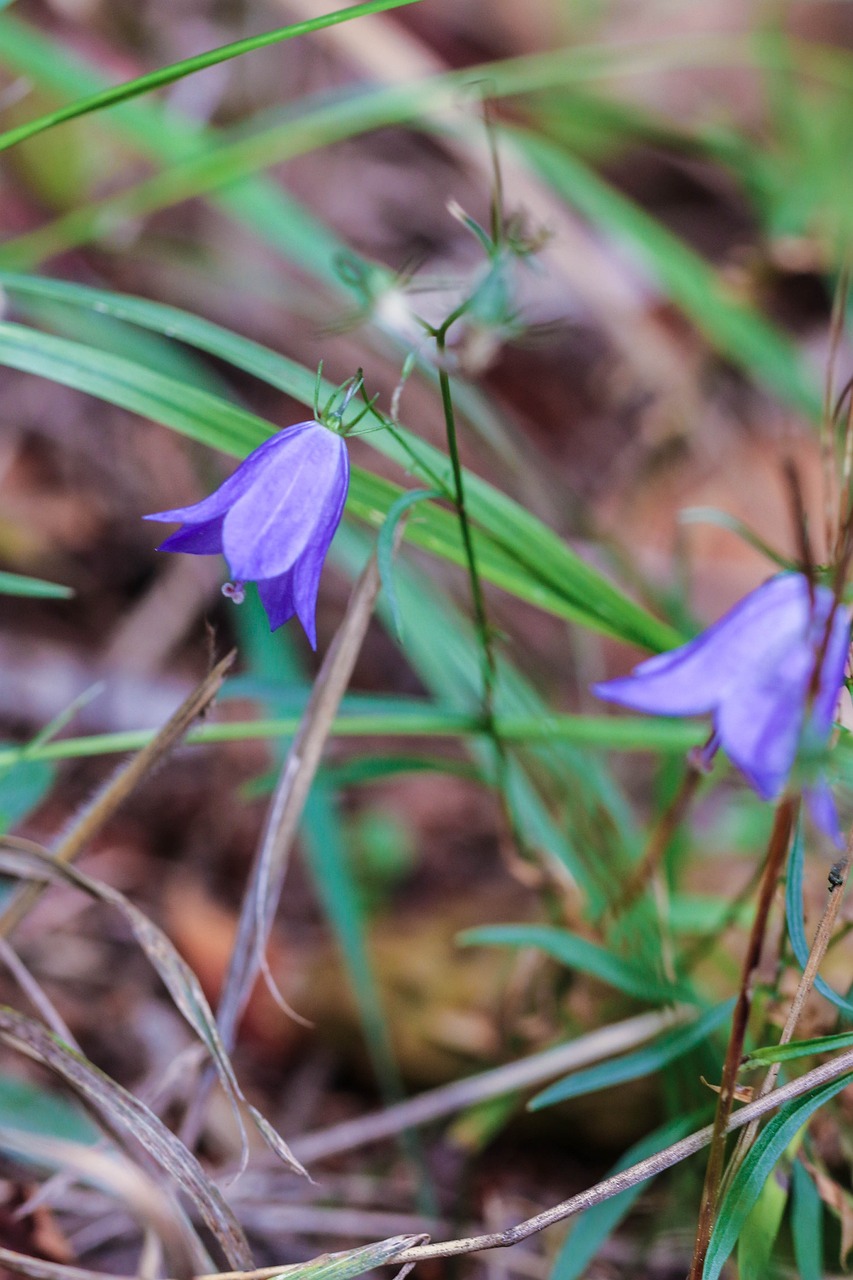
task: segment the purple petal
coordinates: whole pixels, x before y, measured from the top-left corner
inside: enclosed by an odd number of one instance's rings
[[[762,798],[771,799],[780,792],[792,767],[800,737],[808,688],[813,669],[814,657],[807,643],[794,646],[761,671],[746,669],[717,709],[715,723],[722,747]]]
[[[815,825],[828,836],[839,849],[843,849],[845,844],[841,830],[836,807],[830,787],[824,778],[819,778],[816,782],[805,788],[803,793],[810,816]]]
[[[772,665],[771,654],[789,646],[808,626],[809,593],[807,581],[800,574],[784,574],[772,579],[751,593],[699,637],[673,651],[653,657],[640,664],[630,676],[593,685],[593,691],[599,696],[636,710],[665,715],[685,715],[704,714],[717,707],[730,688],[740,681],[745,671]]]
[[[188,524],[170,535],[159,545],[158,550],[194,554],[216,554],[222,552],[222,534],[223,516],[198,524]]]
[[[289,447],[278,450],[254,476],[252,482],[227,513],[224,525],[224,548],[232,573],[243,579],[267,579],[277,577],[291,568],[311,543],[323,538],[326,524],[345,502],[349,471],[346,446],[342,438],[318,424],[309,424],[310,428],[292,440]]]
[[[270,457],[291,444],[292,440],[317,424],[313,422],[305,422],[273,435],[252,452],[214,492],[199,502],[186,507],[177,508],[143,516],[148,520],[199,523],[223,516],[234,503],[250,488],[256,475],[269,465]]]
[[[273,578],[258,581],[257,585],[262,604],[266,612],[271,630],[275,630],[293,617],[296,611],[294,596],[294,570],[289,571]]]
[[[850,621],[845,610],[840,607],[835,609],[830,626],[830,632],[823,657],[817,690],[812,707],[808,729],[822,742],[829,734],[839,698],[850,648],[851,630]],[[823,635],[819,634],[815,641],[818,654],[823,644]],[[823,626],[827,623],[824,617]]]

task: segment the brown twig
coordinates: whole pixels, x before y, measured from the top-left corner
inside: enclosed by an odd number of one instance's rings
[[[779,877],[788,849],[798,801],[785,797],[778,806],[765,860],[756,912],[742,969],[739,993],[733,1016],[731,1032],[722,1074],[701,1203],[693,1258],[688,1280],[701,1280],[718,1201],[723,1169],[726,1135],[734,1101],[735,1089],[751,1007],[754,978],[760,962],[769,914]]]
[[[605,1179],[587,1190],[504,1231],[465,1239],[413,1247],[398,1255],[394,1263],[416,1262],[430,1258],[455,1256],[488,1249],[508,1247],[613,1197],[657,1175],[699,1151],[711,1142],[715,1126],[709,1125],[646,1159]],[[765,1096],[745,1106],[729,1118],[725,1132],[730,1132],[825,1083],[853,1070],[853,1050],[847,1050],[832,1060]]]
[[[449,1241],[405,1246],[386,1260],[396,1265],[508,1247],[611,1198],[661,1173],[701,1150],[711,1142],[714,1127],[709,1125],[646,1159],[601,1181],[594,1186],[504,1231]],[[734,1131],[787,1103],[853,1070],[853,1050],[847,1050],[788,1084],[748,1104],[728,1119],[727,1132]],[[0,1247],[0,1264],[33,1280],[95,1280],[95,1273],[78,1268],[44,1262]],[[269,1280],[278,1275],[312,1277],[312,1263],[304,1263],[294,1267],[278,1266],[243,1272],[235,1271],[200,1276],[196,1280]],[[126,1280],[126,1277],[106,1277],[106,1280]]]

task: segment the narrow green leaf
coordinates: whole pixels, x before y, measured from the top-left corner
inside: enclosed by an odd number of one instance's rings
[[[805,845],[803,840],[802,823],[799,823],[795,835],[788,863],[786,890],[786,917],[789,936],[796,959],[803,969],[807,966],[810,952],[810,947],[804,930],[804,904],[803,885]],[[819,975],[815,980],[814,987],[818,991],[841,1011],[847,1019],[853,1018],[853,1003],[833,990]]]
[[[791,1228],[795,1259],[801,1280],[824,1280],[824,1264],[823,1234],[824,1222],[823,1205],[819,1194],[810,1176],[800,1160],[795,1160],[792,1171],[792,1197]]]
[[[415,490],[402,493],[389,507],[378,536],[376,552],[381,581],[398,639],[402,641],[402,619],[393,581],[393,563],[395,536],[400,521],[413,506],[426,499],[440,498],[444,495],[436,490]]]
[[[642,972],[635,963],[622,959],[600,946],[560,928],[542,925],[519,925],[509,924],[484,926],[465,931],[459,938],[461,945],[500,946],[519,948],[532,948],[543,951],[561,964],[588,974],[630,996],[643,1000],[692,999],[691,995],[676,984],[671,984]]]
[[[66,586],[9,572],[0,571],[0,594],[37,598],[60,599],[66,599],[72,597],[74,593],[72,589]]]
[[[101,1135],[82,1110],[63,1097],[39,1087],[32,1083],[3,1073],[0,1077],[0,1126],[13,1128],[83,1144],[97,1143]]]
[[[466,495],[476,524],[475,545],[486,578],[543,608],[655,651],[674,646],[684,638],[631,600],[580,557],[549,528],[514,501],[472,473],[465,472]],[[0,362],[71,386],[151,418],[211,446],[243,456],[269,436],[272,424],[211,394],[117,356],[13,323],[0,324]],[[40,281],[42,293],[50,286],[58,298],[87,297],[89,305],[181,339],[233,363],[310,405],[313,401],[315,376],[291,361],[215,325],[169,307],[128,298],[110,301],[110,294]],[[364,437],[371,445],[409,471],[417,458],[419,474],[450,488],[450,463],[444,454],[398,428],[393,435],[381,430]],[[451,512],[426,504],[417,519],[410,521],[407,537],[460,565],[464,560],[457,523]],[[388,505],[403,491],[398,487],[353,467],[348,501],[351,510],[374,524],[383,522]],[[27,278],[0,272],[0,280],[7,289],[27,288]]]
[[[395,1256],[423,1240],[421,1236],[398,1236],[355,1249],[323,1255],[307,1262],[283,1267],[273,1280],[307,1280],[351,1280],[388,1263],[393,1263]]]
[[[112,106],[153,90],[164,87],[188,75],[252,51],[344,22],[351,19],[417,2],[419,0],[368,0],[363,3],[232,43],[156,70],[145,75],[74,102],[0,135],[0,151],[66,121]]]
[[[641,1182],[584,1212],[570,1231],[556,1258],[549,1280],[580,1280],[596,1254],[626,1216],[646,1185]],[[608,1177],[645,1159],[690,1133],[697,1123],[696,1116],[690,1115],[666,1123],[634,1144],[619,1160],[608,1173]]]
[[[723,1267],[766,1180],[770,1175],[790,1142],[815,1112],[853,1082],[853,1073],[846,1074],[782,1108],[759,1135],[728,1187],[721,1203],[711,1238],[702,1280],[717,1280]]]
[[[789,1183],[787,1178],[771,1175],[766,1178],[754,1204],[741,1228],[737,1243],[738,1280],[766,1280],[773,1272],[771,1261],[774,1248],[789,1197]],[[787,1169],[788,1155],[783,1168]]]
[[[53,782],[55,771],[47,761],[24,758],[9,768],[0,769],[0,833],[5,833],[14,827],[30,814],[41,802],[47,794]]]
[[[752,1067],[777,1062],[786,1062],[805,1056],[827,1053],[853,1045],[853,1032],[839,1034],[792,1042],[784,1045],[773,1045],[760,1048],[751,1052],[741,1068],[748,1069]]]
[[[655,1073],[665,1066],[683,1056],[700,1043],[729,1017],[734,1006],[732,999],[707,1012],[689,1025],[664,1034],[640,1050],[606,1061],[586,1070],[576,1072],[555,1083],[532,1098],[528,1104],[529,1110],[538,1110],[573,1097],[580,1096]]]

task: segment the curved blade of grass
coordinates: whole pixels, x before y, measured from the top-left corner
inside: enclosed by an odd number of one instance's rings
[[[399,524],[413,506],[426,499],[441,498],[443,494],[436,490],[416,490],[403,492],[391,503],[380,529],[376,551],[379,570],[383,589],[398,640],[402,640],[402,618],[393,582],[393,563],[397,529]]]
[[[727,1189],[721,1203],[709,1246],[702,1280],[717,1280],[752,1208],[757,1202],[762,1188],[791,1141],[812,1115],[853,1081],[853,1073],[849,1073],[786,1106],[770,1120],[749,1151]]]
[[[206,444],[243,457],[270,435],[271,423],[202,390],[162,375],[133,361],[6,321],[0,325],[0,363],[39,375],[89,393],[164,424]],[[466,491],[471,514],[481,527],[480,545],[488,539],[494,544],[483,556],[482,572],[489,580],[494,574],[505,589],[510,577],[524,598],[530,599],[529,575],[536,579],[542,601],[559,592],[575,620],[651,649],[667,648],[681,641],[680,636],[627,597],[578,556],[555,533],[511,499],[467,472]],[[275,385],[281,385],[287,372],[288,390],[310,405],[315,389],[307,370],[297,368],[299,377],[292,379],[294,364],[219,329],[231,341],[217,342],[218,354],[241,353],[240,367],[246,367],[247,347],[256,367],[261,355],[267,376],[276,368]],[[440,467],[440,484],[449,480],[449,459],[416,439],[396,430],[396,440],[383,431],[365,437],[388,457],[411,469],[413,455],[432,479]],[[452,514],[425,503],[409,537],[416,538],[427,519],[434,551],[440,542],[445,556],[459,564],[462,551]],[[381,489],[397,498],[401,489],[365,476],[353,467],[350,485],[351,502],[363,501],[362,510],[371,510]],[[196,344],[212,351],[217,327],[184,315],[182,332],[177,333],[174,309],[162,308],[174,316],[166,331],[187,340],[188,331],[196,335]]]
[[[586,973],[627,995],[643,1000],[693,1000],[692,994],[685,989],[643,973],[636,963],[622,959],[600,946],[560,928],[542,925],[509,925],[484,926],[465,931],[458,939],[461,945],[500,946],[540,950],[567,967]]]
[[[804,929],[804,904],[803,887],[805,846],[800,822],[795,833],[788,862],[786,886],[786,916],[789,938],[797,961],[804,970],[808,964],[810,948]],[[853,1003],[832,989],[824,979],[817,976],[813,987],[841,1011],[847,1019],[853,1019]]]
[[[206,1049],[215,1067],[224,1092],[231,1103],[244,1146],[244,1160],[247,1156],[245,1131],[239,1105],[248,1105],[218,1033],[214,1015],[195,974],[164,933],[138,908],[117,890],[87,875],[72,865],[59,863],[49,853],[28,842],[8,838],[0,841],[0,868],[3,874],[40,881],[45,879],[70,883],[91,897],[118,910],[130,927],[137,942],[168,991],[176,1007]],[[307,1177],[307,1173],[289,1150],[279,1135],[272,1137],[270,1127],[265,1124],[257,1126],[265,1140],[294,1172]]]
[[[555,1083],[532,1098],[528,1104],[528,1110],[538,1110],[570,1098],[581,1096],[622,1083],[654,1074],[670,1063],[685,1055],[703,1040],[729,1017],[736,1002],[732,999],[708,1011],[689,1025],[666,1033],[650,1044],[635,1052],[605,1062],[587,1070],[576,1072]]]
[[[393,1262],[397,1255],[423,1239],[423,1236],[399,1236],[350,1250],[325,1254],[306,1262],[282,1267],[276,1276],[280,1275],[286,1280],[351,1280],[376,1268]],[[200,1280],[215,1280],[215,1277],[201,1277]]]
[[[819,1193],[807,1171],[800,1160],[795,1160],[792,1171],[792,1194],[791,1230],[795,1258],[800,1280],[823,1280],[825,1274],[823,1263],[823,1231],[824,1221],[823,1206]]]
[[[853,1044],[853,1032],[849,1032],[764,1047],[752,1051],[744,1061],[742,1069],[747,1069],[776,1062],[784,1062],[807,1056],[811,1056],[849,1047]]]
[[[35,598],[66,599],[74,595],[73,589],[62,585],[9,572],[0,571],[0,594]]]
[[[173,1178],[193,1202],[206,1225],[220,1244],[231,1266],[245,1271],[252,1267],[252,1255],[237,1219],[217,1188],[210,1180],[196,1159],[152,1111],[85,1058],[70,1049],[38,1023],[11,1009],[0,1006],[0,1037],[6,1044],[47,1067],[64,1081],[111,1134],[119,1134],[141,1144],[163,1171]]]
[[[188,75],[261,48],[362,16],[408,5],[419,0],[367,0],[365,2],[255,36],[246,38],[161,68],[137,78],[74,102],[0,135],[0,151],[66,121],[110,107],[135,97],[166,86]]]
[[[97,1188],[122,1206],[141,1226],[155,1234],[163,1248],[170,1274],[190,1279],[197,1275],[199,1266],[209,1265],[210,1260],[174,1198],[147,1173],[119,1152],[101,1150],[48,1133],[36,1133],[12,1126],[0,1128],[0,1150],[25,1163],[54,1172],[65,1171],[71,1173],[76,1180]]]
[[[683,508],[677,515],[680,524],[709,523],[733,533],[784,571],[796,571],[797,567],[796,562],[779,554],[743,521],[727,512],[708,506]]]
[[[556,192],[579,208],[592,222],[629,241],[669,295],[722,353],[743,367],[775,393],[816,419],[820,411],[820,398],[794,345],[754,308],[727,291],[720,277],[708,264],[659,223],[609,187],[588,168],[548,140],[518,131],[512,134],[523,157],[534,165]],[[1,261],[8,265],[24,264],[83,242],[115,216],[137,217],[247,177],[264,168],[317,146],[391,123],[414,119],[443,101],[452,101],[460,89],[458,77],[438,77],[416,84],[353,93],[345,105],[338,98],[274,127],[203,152],[100,204],[72,211],[57,222],[10,245]],[[465,72],[469,84],[474,74]]]

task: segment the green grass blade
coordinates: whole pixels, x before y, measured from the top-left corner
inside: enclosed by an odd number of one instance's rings
[[[731,1181],[722,1200],[712,1234],[702,1280],[717,1280],[724,1264],[732,1250],[752,1208],[757,1202],[762,1188],[791,1141],[813,1114],[853,1081],[853,1073],[848,1073],[784,1107],[768,1123],[758,1137]]]
[[[843,1033],[764,1047],[751,1052],[743,1064],[742,1069],[778,1062],[785,1062],[808,1056],[826,1053],[853,1046],[853,1032]]]
[[[584,1212],[570,1231],[556,1258],[549,1280],[580,1280],[597,1253],[626,1216],[646,1185],[642,1182]],[[608,1177],[645,1159],[690,1133],[697,1123],[695,1116],[685,1116],[664,1124],[634,1144],[608,1173]]]
[[[670,1063],[685,1055],[709,1035],[729,1017],[734,1006],[734,1000],[730,1000],[705,1013],[689,1025],[664,1034],[642,1049],[573,1074],[555,1083],[532,1098],[528,1104],[529,1109],[538,1110],[573,1097],[581,1096],[622,1083],[654,1074]]]
[[[489,484],[466,472],[468,506],[481,531],[476,543],[485,577],[552,612],[555,594],[563,601],[558,614],[656,651],[680,642],[682,637],[632,601],[576,554],[547,526]],[[270,423],[213,395],[121,357],[8,322],[0,326],[0,361],[89,393],[160,422],[211,446],[243,457],[271,433]],[[67,301],[76,296],[118,318],[152,327],[219,356],[310,404],[314,394],[314,377],[295,363],[215,325],[169,307],[126,298],[111,304],[104,294],[50,281],[54,295]],[[380,430],[365,437],[376,449],[409,469],[414,455],[428,474],[450,484],[450,462],[443,454],[399,429],[394,435]],[[406,535],[456,563],[463,563],[461,542],[451,513],[427,503],[410,525]],[[350,491],[352,504],[361,503],[359,514],[380,524],[401,489],[353,468]],[[26,291],[28,278],[0,272],[0,280],[8,289]],[[376,495],[385,492],[386,500],[377,510]]]
[[[801,1280],[824,1280],[823,1250],[823,1230],[824,1222],[823,1205],[819,1194],[810,1176],[800,1160],[795,1160],[792,1171],[792,1195],[791,1229],[795,1258]]]
[[[108,88],[46,114],[0,135],[0,152],[63,122],[113,106],[138,96],[166,86],[189,75],[250,52],[372,13],[380,12],[418,2],[418,0],[366,0],[366,2],[252,37],[245,38],[156,70],[122,84]]]
[[[0,570],[0,594],[34,598],[67,599],[74,595],[73,588],[30,577]]]
[[[804,970],[809,961],[810,948],[804,929],[804,905],[803,888],[805,843],[803,839],[802,826],[800,822],[795,835],[788,863],[786,886],[786,919],[791,946],[798,962]],[[832,989],[821,976],[817,976],[814,983],[815,989],[840,1010],[848,1020],[853,1019],[853,1003]]]
[[[389,506],[377,540],[377,562],[383,589],[398,640],[402,640],[402,620],[394,586],[393,567],[395,537],[399,523],[414,506],[425,499],[438,498],[444,496],[437,490],[414,490],[403,493]]]
[[[508,925],[483,926],[467,931],[459,939],[464,945],[499,946],[540,950],[567,967],[587,973],[626,995],[639,999],[652,1001],[693,998],[690,993],[674,984],[662,981],[644,973],[635,962],[622,959],[603,947],[572,934],[568,930],[544,925]]]

